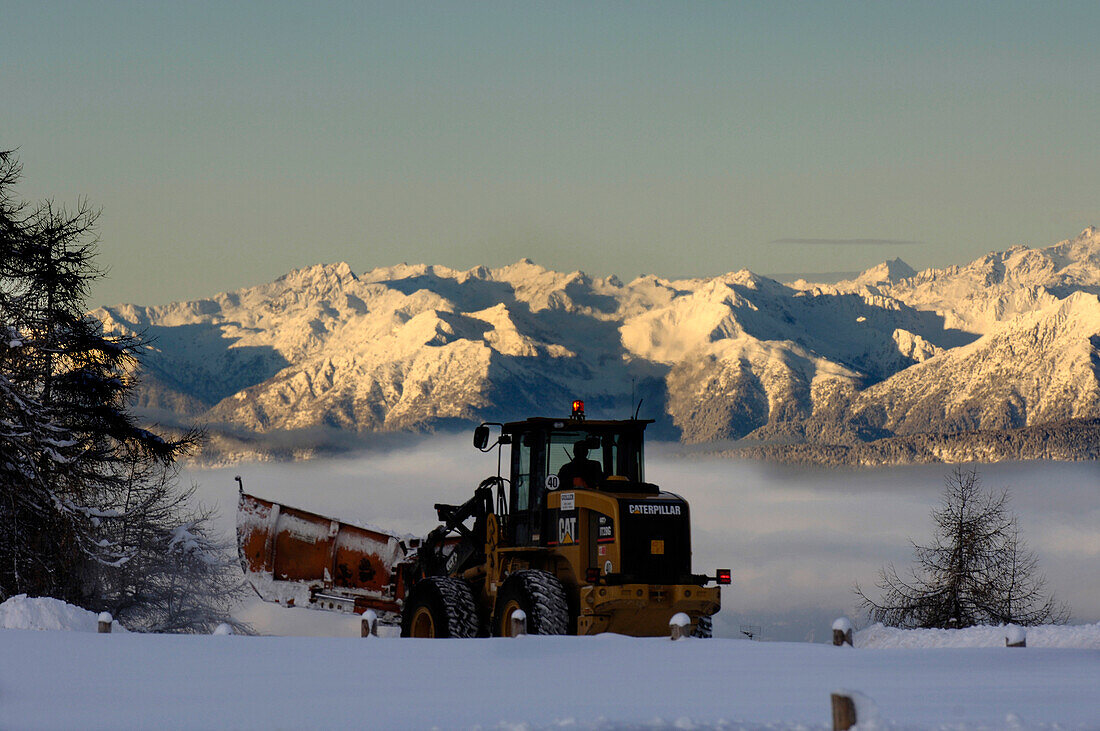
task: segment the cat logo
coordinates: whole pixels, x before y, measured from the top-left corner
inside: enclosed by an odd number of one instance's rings
[[[573,517],[560,517],[558,520],[558,541],[559,545],[571,545],[576,543],[577,523],[577,519],[574,515]]]

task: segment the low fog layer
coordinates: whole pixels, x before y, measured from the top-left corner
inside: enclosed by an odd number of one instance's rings
[[[947,466],[894,467],[865,470],[805,470],[716,458],[684,456],[680,445],[650,444],[646,479],[686,498],[691,505],[695,572],[711,572],[718,567],[733,569],[733,585],[723,589],[723,609],[716,619],[716,635],[733,637],[753,625],[767,639],[825,641],[834,617],[848,613],[860,626],[865,619],[857,613],[852,585],[873,586],[883,563],[908,567],[912,553],[910,539],[924,543],[931,535],[930,511],[937,506]],[[250,463],[228,468],[185,471],[183,479],[197,482],[201,501],[219,507],[221,526],[231,536],[236,505],[235,475],[240,474],[248,492],[350,522],[382,527],[395,532],[422,535],[436,525],[433,502],[462,503],[481,479],[496,472],[496,456],[475,451],[467,434],[410,439],[404,448],[365,452],[351,458],[300,463]],[[1100,555],[1100,470],[1094,463],[1003,463],[979,466],[985,485],[1012,492],[1011,506],[1019,516],[1024,539],[1037,554],[1052,590],[1071,607],[1074,622],[1100,622],[1100,574],[1094,570]],[[339,633],[356,629],[345,619],[314,611],[287,612],[275,606],[249,606],[241,610],[261,631]]]

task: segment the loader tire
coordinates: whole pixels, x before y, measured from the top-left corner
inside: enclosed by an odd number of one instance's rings
[[[511,620],[512,615],[518,608],[526,614],[526,632],[531,635],[563,635],[569,632],[570,615],[566,593],[560,581],[553,574],[538,570],[521,570],[513,573],[507,578],[498,594],[492,626],[494,636],[505,637],[512,635]]]
[[[691,637],[702,638],[712,638],[713,634],[713,618],[710,616],[701,616],[698,620],[695,628],[692,633]]]
[[[471,587],[462,580],[446,577],[428,577],[416,583],[405,602],[402,612],[401,637],[442,638],[462,638],[475,637],[478,632],[478,614]]]

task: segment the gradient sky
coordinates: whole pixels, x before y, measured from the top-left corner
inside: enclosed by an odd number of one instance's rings
[[[2,2],[0,6],[0,148],[18,148],[24,168],[21,196],[71,202],[84,195],[100,208],[101,264],[112,271],[88,303],[163,303],[269,281],[294,267],[345,260],[357,271],[402,262],[501,266],[525,256],[551,268],[621,276],[714,274],[746,267],[762,273],[853,271],[899,256],[918,268],[959,263],[1014,244],[1046,246],[1100,222],[1100,3],[534,3]]]

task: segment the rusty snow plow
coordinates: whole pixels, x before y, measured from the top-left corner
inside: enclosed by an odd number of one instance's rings
[[[405,588],[397,565],[405,558],[406,546],[396,536],[346,523],[247,494],[242,489],[239,496],[237,526],[239,558],[246,577],[261,599],[289,606],[305,606],[358,613],[371,609],[388,621],[398,621]]]

